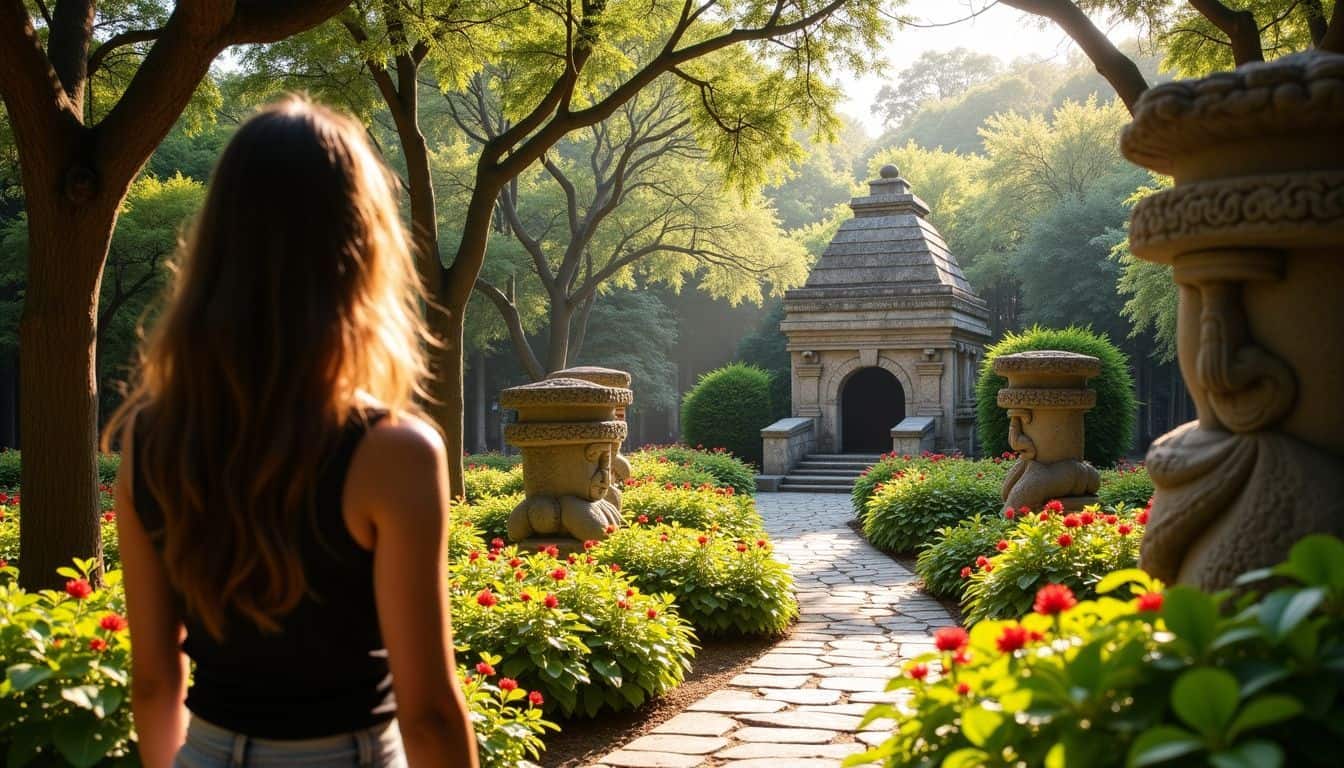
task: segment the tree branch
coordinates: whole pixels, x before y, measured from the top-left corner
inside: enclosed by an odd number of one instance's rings
[[[351,0],[236,0],[234,14],[227,30],[229,44],[267,43],[276,42],[315,26],[333,16],[349,5]]]
[[[87,77],[91,80],[99,69],[108,55],[119,48],[137,43],[155,40],[162,32],[161,28],[123,31],[110,38],[95,49],[88,59],[87,68]]]
[[[19,145],[56,140],[57,124],[63,112],[77,120],[80,114],[62,87],[58,76],[43,53],[41,41],[21,0],[0,0],[0,73],[0,99],[4,99]]]
[[[1336,1],[1329,24],[1322,38],[1317,44],[1317,49],[1339,53],[1344,53],[1344,2]]]
[[[1264,56],[1258,27],[1253,13],[1247,10],[1235,10],[1216,0],[1189,0],[1189,4],[1227,36],[1231,44],[1234,61],[1237,65],[1253,61],[1264,61]]]
[[[62,0],[56,4],[51,17],[48,36],[47,57],[63,88],[75,107],[76,114],[82,113],[84,92],[87,79],[88,50],[91,43],[96,4],[91,0]]]
[[[1001,0],[1004,4],[1032,14],[1050,19],[1068,34],[1093,62],[1097,70],[1112,86],[1131,113],[1140,95],[1148,88],[1148,84],[1135,63],[1121,52],[1091,21],[1085,13],[1071,0]]]
[[[495,305],[505,322],[509,332],[512,345],[522,366],[532,380],[541,381],[546,377],[546,370],[537,357],[526,337],[516,305],[509,296],[483,279],[477,278],[475,285],[476,291],[485,296]]]

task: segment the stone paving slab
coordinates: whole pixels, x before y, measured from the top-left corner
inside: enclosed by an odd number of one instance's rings
[[[940,604],[914,586],[917,580],[913,573],[873,548],[846,525],[852,517],[849,496],[839,494],[758,494],[757,506],[775,543],[774,556],[790,566],[802,614],[793,631],[720,690],[708,695],[646,735],[605,756],[589,768],[692,768],[700,765],[727,768],[839,768],[844,757],[884,741],[894,724],[890,719],[859,727],[862,716],[874,702],[900,703],[909,697],[909,691],[885,692],[887,681],[898,673],[904,660],[933,649],[932,631],[955,623]]]

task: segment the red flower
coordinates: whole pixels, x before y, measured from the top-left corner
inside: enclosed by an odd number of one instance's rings
[[[491,540],[490,545],[491,549],[499,550],[504,548],[506,546],[506,542],[502,538],[496,537]]]
[[[615,563],[610,564],[610,569],[613,573],[621,571],[621,565]]]
[[[1005,540],[999,540],[996,544],[996,549],[1001,552],[1006,551],[1009,547],[1009,542]]]
[[[642,514],[637,517],[637,522],[641,524],[648,524],[649,520],[648,516]]]
[[[758,539],[755,545],[759,548],[764,548],[767,546],[767,542],[763,539]]]
[[[969,579],[972,575],[972,568],[969,566],[967,566],[962,568],[960,572],[961,578],[965,579]]]
[[[99,637],[94,637],[89,640],[89,647],[91,651],[102,653],[108,646],[107,641]]]
[[[1020,625],[1014,626],[1009,625],[1004,627],[996,642],[997,648],[1004,653],[1011,653],[1022,648],[1028,643],[1029,631]]]
[[[1049,513],[1044,511],[1039,514],[1039,520],[1043,521],[1047,521],[1049,518]]]
[[[929,672],[929,669],[927,665],[923,663],[916,663],[907,670],[907,674],[913,679],[922,681],[926,678]]]
[[[1074,607],[1077,601],[1071,589],[1065,585],[1059,584],[1047,584],[1038,591],[1033,606],[1036,612],[1043,615],[1057,615]]]
[[[1126,536],[1130,534],[1133,530],[1131,525],[1126,524],[1121,524],[1117,526],[1117,533],[1122,536]]]
[[[1057,539],[1058,545],[1062,547],[1069,547],[1073,543],[1073,539],[1071,535],[1067,533],[1063,533]]]
[[[635,592],[636,591],[632,588],[627,588],[625,592],[626,597],[630,597],[634,596]]]
[[[527,592],[522,592],[519,597],[522,602],[530,602],[532,599],[532,595]]]
[[[982,569],[990,563],[987,557],[983,555],[977,557],[976,561],[976,565]]]
[[[567,557],[567,562],[570,564],[575,564],[577,561],[577,557],[575,553],[570,553]]]
[[[1029,506],[1023,505],[1018,510],[1018,514],[1025,519],[1031,515],[1032,511]]]
[[[612,524],[606,526],[604,530],[606,534],[613,534],[617,529],[616,525]]]
[[[498,687],[503,691],[511,691],[518,688],[518,683],[514,679],[505,677],[500,679],[498,682]]]
[[[116,514],[114,510],[110,510],[102,514],[102,518],[104,522],[114,522],[116,518]]]
[[[965,629],[958,627],[945,627],[936,631],[934,638],[937,649],[941,651],[955,651],[964,648],[970,639]]]
[[[65,590],[67,594],[76,599],[81,600],[88,598],[92,594],[93,589],[90,583],[86,579],[80,578],[68,580],[65,585]]]
[[[491,590],[487,588],[478,593],[476,601],[480,606],[487,608],[492,607],[498,603],[498,600]]]
[[[705,535],[700,535],[697,539],[698,544],[702,547],[706,545],[708,541],[708,537],[704,536]]]
[[[475,562],[481,554],[477,551],[472,550],[469,554],[468,558],[469,562]]]
[[[597,542],[594,540],[587,540],[583,542],[583,547],[585,550],[589,550],[597,546]]]
[[[534,690],[529,693],[528,700],[532,706],[539,707],[544,704],[544,697],[540,691]]]
[[[495,562],[498,558],[496,552],[492,550],[486,558],[491,562]]]
[[[125,618],[115,613],[110,613],[103,616],[100,622],[100,627],[105,630],[112,632],[119,632],[126,629],[128,624]]]
[[[656,609],[651,608],[646,611],[646,616],[650,619],[654,619],[657,617],[658,613]]]
[[[1081,523],[1080,517],[1075,514],[1068,514],[1063,519],[1063,526],[1071,529],[1080,527]]]
[[[3,558],[0,558],[0,569],[7,568],[9,565],[7,560]]]
[[[1049,512],[1059,513],[1063,512],[1064,508],[1062,502],[1058,500],[1050,500],[1044,505],[1044,509]]]
[[[521,570],[516,570],[514,573],[514,577],[516,581],[522,581],[525,577],[525,572]]]
[[[556,609],[559,605],[559,599],[553,594],[548,593],[544,599],[544,605],[550,609]]]
[[[563,581],[567,575],[566,568],[560,567],[552,571],[550,575],[553,580],[558,581]]]
[[[1095,516],[1090,511],[1084,511],[1078,516],[1083,526],[1087,526],[1092,524],[1095,520]]]
[[[670,539],[669,538],[667,534],[660,534],[660,542],[666,542]]]
[[[627,601],[623,599],[619,599],[617,602],[618,607],[623,610],[627,610],[629,606]]]
[[[522,563],[522,559],[515,557],[509,561],[509,566],[513,568],[518,568]]]
[[[984,573],[989,573],[994,570],[994,566],[991,564],[986,564],[983,568]]]
[[[1118,522],[1118,516],[1113,514],[1105,515],[1105,521],[1107,524],[1114,525]]]
[[[1015,518],[1015,510],[1010,507],[1004,510],[1003,515],[1006,519],[1011,520]]]
[[[1162,594],[1158,592],[1146,592],[1138,596],[1136,603],[1138,611],[1143,612],[1159,612],[1162,608],[1164,599]]]
[[[964,696],[970,693],[971,689],[968,683],[962,682],[956,686],[956,692],[960,695]]]
[[[954,652],[952,659],[954,665],[965,665],[970,663],[971,657],[969,650],[963,648]]]
[[[1145,509],[1137,514],[1134,521],[1141,525],[1146,525],[1149,520],[1149,509]]]
[[[493,676],[496,671],[489,663],[483,661],[478,663],[475,668],[477,673],[482,676]]]

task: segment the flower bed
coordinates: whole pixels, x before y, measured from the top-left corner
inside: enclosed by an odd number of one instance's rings
[[[649,480],[659,484],[672,483],[677,486],[689,482],[693,487],[705,484],[732,489],[738,495],[755,495],[755,472],[751,467],[723,449],[705,450],[679,445],[666,446],[646,446],[628,456],[632,469],[632,479]]]
[[[1080,602],[1068,587],[1051,583],[1036,591],[1031,613],[1018,620],[981,622],[968,633],[958,628],[941,629],[934,638],[939,651],[912,661],[887,690],[910,689],[911,699],[900,705],[877,704],[865,719],[892,718],[899,724],[888,739],[850,764],[878,762],[886,766],[1035,766],[1080,765],[1098,768],[1127,765],[1335,766],[1344,742],[1339,726],[1344,714],[1344,545],[1338,539],[1314,535],[1297,543],[1284,566],[1242,578],[1250,583],[1269,575],[1289,584],[1257,597],[1231,598],[1228,593],[1210,595],[1185,586],[1166,590],[1137,569],[1114,572],[1098,584],[1099,599]]]

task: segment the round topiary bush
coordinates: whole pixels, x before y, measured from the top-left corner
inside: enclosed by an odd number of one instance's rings
[[[992,456],[1011,450],[1008,441],[1008,419],[1006,411],[997,405],[997,392],[1008,382],[993,372],[993,362],[998,356],[1036,350],[1059,350],[1094,356],[1101,360],[1101,374],[1088,383],[1097,393],[1097,405],[1085,415],[1085,459],[1097,466],[1110,467],[1131,448],[1137,403],[1134,383],[1128,367],[1128,357],[1106,337],[1085,328],[1048,329],[1037,326],[1020,333],[1010,333],[987,350],[976,387],[978,434],[982,452]]]
[[[770,378],[766,372],[754,366],[734,363],[704,374],[684,398],[681,415],[683,437],[686,444],[708,448],[721,448],[760,467],[763,447],[760,431],[771,423]]]

